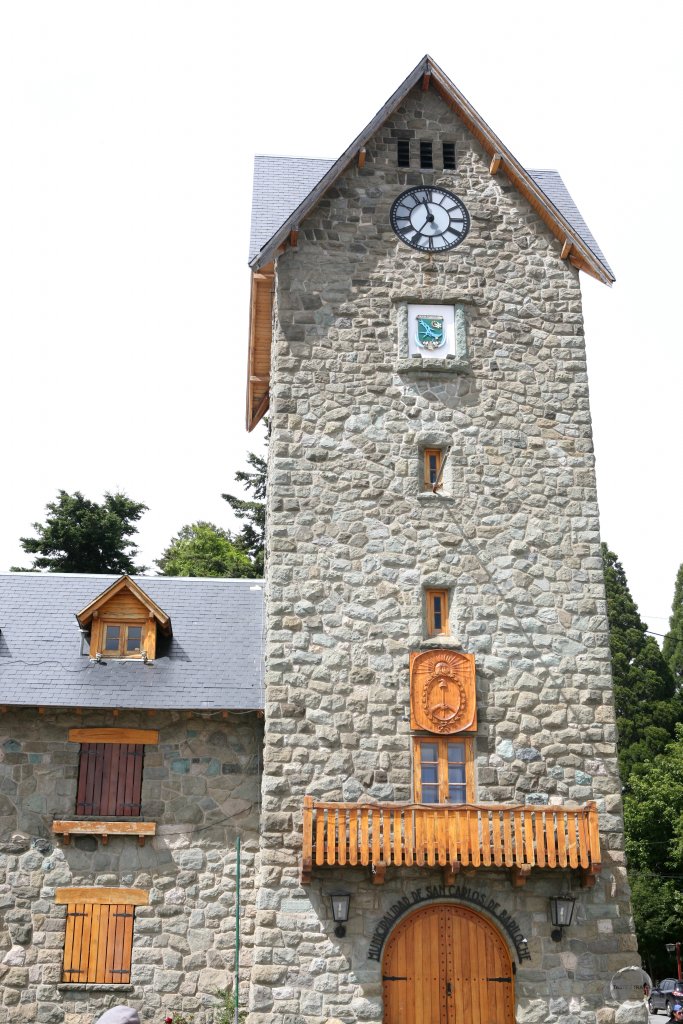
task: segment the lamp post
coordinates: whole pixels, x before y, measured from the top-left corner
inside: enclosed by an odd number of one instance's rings
[[[677,977],[679,981],[683,980],[683,973],[682,969],[680,948],[681,944],[679,941],[675,943],[666,943],[666,950],[671,954],[675,953],[677,962]]]
[[[551,939],[556,942],[562,941],[563,929],[571,926],[575,902],[575,898],[568,894],[563,894],[559,896],[550,897],[550,912],[553,929],[550,934]]]

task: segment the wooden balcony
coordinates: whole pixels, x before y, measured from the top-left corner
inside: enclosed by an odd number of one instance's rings
[[[362,804],[319,802],[310,797],[304,797],[302,883],[308,884],[314,867],[362,866],[370,867],[374,884],[382,884],[387,866],[441,868],[448,882],[462,868],[506,868],[511,870],[513,884],[523,885],[532,869],[574,868],[581,871],[583,885],[593,885],[601,864],[597,806],[594,802],[578,807],[485,804],[477,805],[426,805],[404,803]]]

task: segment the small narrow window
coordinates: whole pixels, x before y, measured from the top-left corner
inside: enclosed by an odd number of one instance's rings
[[[428,141],[420,141],[420,167],[427,169],[432,169],[433,167],[432,142]]]
[[[75,811],[77,815],[114,817],[140,816],[141,811],[141,795],[144,754],[144,745],[140,743],[81,742]]]
[[[457,739],[432,737],[415,739],[414,777],[415,799],[417,803],[431,804],[436,803],[463,804],[474,801],[474,765],[472,739],[462,737]]]
[[[439,490],[443,485],[441,473],[443,457],[441,449],[433,449],[429,448],[424,450],[424,469],[423,490],[428,491]]]
[[[410,140],[406,139],[397,139],[397,149],[398,167],[410,167]]]
[[[455,143],[443,142],[443,163],[444,169],[456,169],[455,154]]]
[[[448,613],[448,590],[427,589],[426,593],[427,629],[427,636],[430,637],[441,635],[447,635],[449,632]]]

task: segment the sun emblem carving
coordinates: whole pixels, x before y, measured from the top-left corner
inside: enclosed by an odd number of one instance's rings
[[[475,663],[473,655],[441,649],[411,654],[411,728],[442,734],[449,734],[476,729]]]
[[[429,678],[424,685],[422,696],[422,705],[426,716],[439,731],[451,731],[463,715],[466,703],[466,693],[458,672],[458,659],[451,655],[446,655],[432,666]]]

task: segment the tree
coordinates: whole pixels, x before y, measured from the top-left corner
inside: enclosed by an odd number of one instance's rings
[[[183,526],[164,551],[160,559],[155,560],[161,575],[172,576],[250,578],[257,574],[248,555],[235,541],[231,534],[209,522],[200,521],[193,524]]]
[[[79,491],[69,494],[60,488],[56,501],[46,504],[47,514],[45,524],[37,522],[31,524],[38,536],[19,538],[25,552],[36,555],[31,569],[70,573],[99,573],[132,574],[144,572],[146,567],[134,565],[133,559],[137,554],[137,546],[129,539],[137,533],[136,524],[147,509],[146,505],[134,501],[122,493],[105,493],[103,503],[99,504],[86,498]],[[23,571],[17,567],[12,567],[12,571]]]
[[[238,471],[234,478],[253,494],[253,500],[244,500],[230,494],[221,495],[230,505],[236,517],[244,522],[241,531],[234,540],[250,555],[255,570],[254,575],[261,578],[264,574],[264,549],[265,537],[267,466],[266,459],[253,453],[248,453],[247,460],[254,472]],[[266,444],[268,443],[270,427],[266,418]]]
[[[672,612],[669,622],[669,632],[664,640],[662,653],[666,660],[677,690],[679,694],[683,691],[683,563],[677,572],[672,608]]]
[[[664,945],[680,934],[683,912],[683,725],[676,728],[676,739],[666,747],[666,751],[643,765],[640,773],[631,776],[630,791],[623,800],[626,832],[626,849],[639,950],[659,975],[670,972],[670,964],[666,958]]]
[[[620,768],[623,782],[628,788],[633,773],[641,770],[642,765],[662,752],[673,737],[676,723],[683,718],[683,710],[670,670],[654,638],[648,636],[630,592],[624,571],[616,555],[603,543],[602,552],[606,590],[612,669],[617,720]]]

